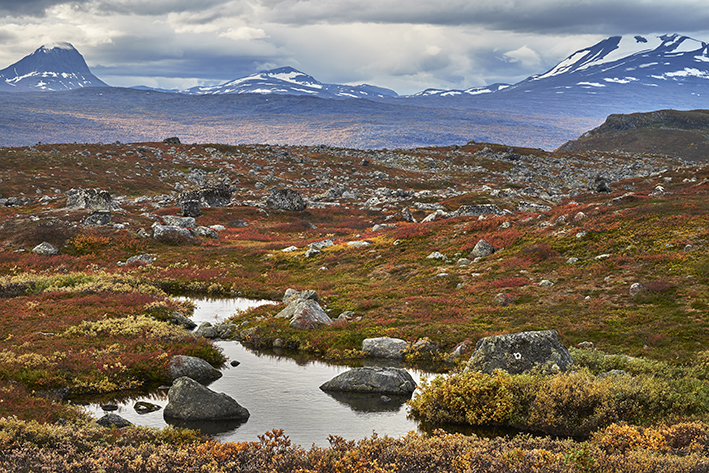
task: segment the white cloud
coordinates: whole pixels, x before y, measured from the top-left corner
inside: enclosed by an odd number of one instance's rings
[[[515,62],[520,63],[526,66],[537,66],[541,63],[541,59],[538,53],[526,45],[522,46],[522,47],[515,50],[504,53],[502,56],[510,62]]]

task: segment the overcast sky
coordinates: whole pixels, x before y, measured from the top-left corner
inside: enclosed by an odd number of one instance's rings
[[[371,84],[391,88],[401,94],[411,94],[427,88],[464,88],[500,82],[512,83],[547,70],[572,53],[613,35],[681,33],[702,41],[709,41],[709,2],[703,0],[175,0],[0,0],[0,70],[45,44],[68,41],[80,51],[95,74],[111,86],[145,85],[169,88],[221,83],[261,70],[290,65],[326,83]]]

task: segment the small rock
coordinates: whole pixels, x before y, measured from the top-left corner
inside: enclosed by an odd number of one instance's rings
[[[539,286],[544,287],[551,287],[555,284],[551,281],[546,279],[539,282]]]
[[[140,414],[145,414],[157,411],[161,409],[161,406],[156,405],[148,402],[143,401],[139,401],[135,403],[134,408],[135,411]]]
[[[585,341],[578,343],[577,346],[580,349],[586,349],[591,350],[595,349],[595,345],[593,342],[589,341]]]
[[[381,337],[377,338],[369,338],[362,341],[362,351],[369,356],[379,358],[386,358],[401,359],[408,344],[406,341],[400,339],[387,337]]]
[[[439,252],[435,251],[433,252],[427,256],[427,259],[444,260],[446,260],[447,259],[445,255],[444,255]]]
[[[232,367],[236,367],[240,365],[240,362],[236,360],[232,360],[230,363],[230,364]]]
[[[641,293],[646,290],[646,288],[643,284],[639,282],[635,282],[630,286],[629,291],[629,295],[631,296],[635,296]]]
[[[133,424],[115,413],[111,413],[105,415],[96,421],[98,425],[108,428],[114,427],[119,428],[125,428]]]

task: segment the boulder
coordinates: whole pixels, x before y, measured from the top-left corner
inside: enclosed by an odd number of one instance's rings
[[[79,189],[73,188],[66,192],[67,200],[66,207],[69,209],[87,209],[109,211],[112,209],[113,203],[111,195],[107,190],[97,189]]]
[[[299,211],[306,210],[307,206],[300,194],[296,191],[291,189],[285,189],[281,190],[275,189],[266,199],[266,206],[269,208],[278,210]]]
[[[547,373],[570,370],[573,362],[567,349],[559,342],[557,330],[548,330],[544,331],[534,331],[488,337],[481,339],[477,342],[475,350],[468,362],[468,368],[490,374],[498,369],[506,371],[511,374],[518,374],[537,369]]]
[[[352,369],[342,373],[320,386],[320,389],[324,391],[338,391],[364,393],[370,393],[394,395],[411,395],[416,388],[416,383],[407,371],[399,368],[363,367]]]
[[[140,254],[142,255],[137,255],[130,257],[126,260],[125,264],[128,265],[135,263],[144,264],[148,265],[153,263],[153,257],[149,254]]]
[[[173,380],[184,377],[188,377],[196,381],[203,383],[207,383],[218,379],[222,376],[221,372],[213,367],[206,361],[200,358],[183,355],[175,355],[170,361],[168,365],[168,375]]]
[[[459,207],[455,212],[450,213],[450,217],[472,217],[486,215],[503,215],[503,211],[496,205],[492,204],[482,204],[478,205],[463,205]]]
[[[118,415],[113,413],[109,413],[98,419],[97,422],[100,425],[104,427],[109,428],[113,427],[120,428],[126,427],[132,425],[132,423]]]
[[[295,300],[300,299],[305,300],[310,299],[319,302],[319,298],[317,292],[314,290],[308,290],[298,291],[290,288],[286,290],[286,291],[282,300],[283,303],[289,303]]]
[[[59,250],[48,242],[43,242],[32,249],[33,253],[44,256],[49,256],[58,254]]]
[[[189,421],[247,420],[250,415],[247,409],[243,407],[234,399],[223,393],[217,393],[188,377],[181,377],[174,382],[168,393],[168,402],[163,414],[165,418]]]
[[[170,137],[163,140],[164,145],[165,144],[181,144],[180,139],[177,137]]]
[[[596,192],[600,192],[609,193],[612,191],[609,182],[607,178],[600,176],[596,176],[594,183],[593,188]]]
[[[153,239],[169,242],[190,241],[194,238],[188,229],[172,225],[162,225],[154,223],[152,227],[153,231]]]
[[[646,288],[643,284],[639,282],[635,282],[630,286],[629,291],[629,295],[631,296],[635,296],[645,291],[647,289]]]
[[[480,257],[485,257],[490,255],[494,253],[494,249],[492,245],[485,240],[481,238],[476,244],[471,253],[471,257],[475,258]]]
[[[211,228],[203,226],[198,226],[191,231],[195,236],[209,238],[218,239],[219,237],[217,231]]]
[[[298,329],[311,329],[323,325],[329,325],[333,322],[316,300],[310,299],[304,299],[296,298],[291,301],[288,306],[275,316],[279,318],[290,318],[289,326]]]
[[[166,225],[170,226],[174,226],[184,228],[193,228],[197,225],[194,217],[184,217],[169,215],[164,215],[162,218]]]
[[[180,208],[180,212],[183,217],[199,217],[201,214],[201,202],[198,200],[183,200],[179,202]]]
[[[218,338],[223,339],[228,339],[233,337],[237,329],[237,325],[225,322],[212,325],[210,322],[203,322],[194,333],[205,338],[214,339]]]
[[[184,315],[179,312],[172,312],[172,318],[170,322],[176,325],[179,325],[183,327],[188,330],[194,329],[197,325],[196,323]]]
[[[86,225],[105,225],[111,222],[111,211],[98,210],[93,212],[86,217],[83,222]]]
[[[406,341],[400,339],[387,337],[380,337],[378,338],[374,338],[364,339],[362,343],[362,350],[369,356],[377,358],[382,358],[401,359],[408,344]]]
[[[188,204],[188,202],[197,202],[200,206],[211,207],[223,207],[228,205],[231,201],[232,190],[230,186],[224,183],[211,186],[204,187],[198,190],[183,192],[178,196],[178,202],[183,209],[183,204],[187,206],[194,206],[194,204]],[[190,215],[194,217],[199,215]]]
[[[143,401],[139,401],[134,404],[134,409],[137,413],[141,414],[145,414],[158,411],[163,408],[158,405],[151,403]]]

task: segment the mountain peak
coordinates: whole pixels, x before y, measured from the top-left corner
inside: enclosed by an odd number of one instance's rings
[[[92,74],[82,55],[69,42],[57,42],[43,45],[32,53],[19,61],[0,71],[0,91],[18,92],[25,91],[51,91],[70,90],[87,87],[107,87],[105,83]]]

